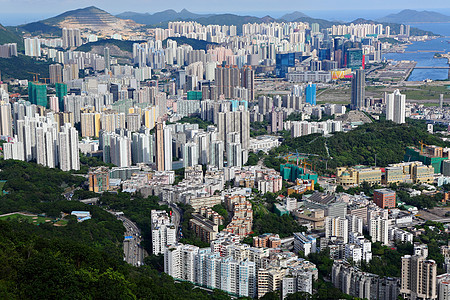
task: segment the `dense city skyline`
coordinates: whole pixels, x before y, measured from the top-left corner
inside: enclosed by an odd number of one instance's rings
[[[187,8],[180,0],[149,4],[143,1],[39,1],[39,5],[29,0],[0,0],[0,24],[27,24],[0,27],[0,258],[3,273],[0,277],[0,299],[236,299],[289,299],[450,300],[450,9],[424,8],[419,1],[325,1],[302,3],[291,1],[208,2],[193,0]],[[428,7],[449,6],[441,0],[427,2]],[[176,11],[163,11],[168,7],[177,7]]]

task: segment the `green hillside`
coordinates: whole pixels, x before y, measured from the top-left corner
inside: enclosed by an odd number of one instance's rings
[[[109,46],[113,45],[117,46],[120,50],[129,52],[133,53],[133,44],[136,43],[147,42],[145,41],[130,41],[111,39],[101,39],[103,40],[99,40],[96,42],[92,42],[84,44],[76,49],[77,51],[90,52],[94,46],[108,47]]]
[[[49,65],[52,64],[51,62],[39,61],[34,58],[26,56],[19,54],[19,57],[13,57],[8,59],[0,58],[0,70],[2,74],[2,79],[11,79],[15,78],[20,79],[25,79],[32,80],[34,75],[27,72],[39,73],[41,78],[49,78]]]
[[[12,30],[5,27],[0,24],[0,46],[1,44],[10,43],[16,43],[18,44],[18,48],[20,51],[23,47],[23,40],[20,35]]]
[[[185,37],[171,37],[167,39],[163,41],[163,43],[164,47],[167,43],[167,41],[168,39],[173,40],[177,42],[177,44],[186,44],[192,46],[194,50],[202,50],[202,49],[206,51],[209,44],[210,45],[219,45],[216,43],[214,43],[201,40],[187,38]]]
[[[325,160],[328,160],[328,168],[335,168],[340,166],[367,165],[374,165],[375,161],[375,153],[377,157],[377,166],[385,167],[389,164],[403,161],[406,146],[420,146],[419,141],[431,145],[450,146],[450,143],[444,142],[437,137],[428,133],[424,124],[410,119],[407,124],[403,124],[399,125],[389,121],[381,121],[362,125],[347,133],[341,132],[334,133],[332,137],[326,138],[318,134],[309,135],[295,138],[289,138],[284,141],[280,147],[273,151],[273,154],[280,154],[292,152],[308,153],[319,155],[310,159],[316,162],[316,166],[325,165]],[[328,157],[325,145],[328,146],[330,158]]]
[[[61,28],[54,26],[46,24],[41,21],[37,21],[39,22],[34,22],[18,26],[18,29],[29,33],[34,36],[37,35],[44,35],[60,37],[62,36],[62,32]]]
[[[38,225],[18,220],[0,220],[0,256],[2,272],[0,278],[0,299],[180,299],[230,299],[225,293],[217,291],[210,293],[200,289],[194,289],[193,283],[177,283],[169,276],[159,272],[163,263],[160,257],[151,256],[144,261],[148,264],[139,268],[126,264],[123,259],[123,241],[125,229],[122,222],[112,214],[97,206],[84,204],[77,201],[67,201],[62,195],[64,188],[80,187],[85,179],[60,170],[43,167],[36,164],[10,160],[6,161],[1,160],[0,165],[0,178],[8,181],[4,187],[10,193],[0,197],[0,214],[19,211],[27,211],[45,215],[52,218],[64,217],[67,222],[65,226],[53,226],[50,222]],[[90,211],[92,219],[79,223],[70,213],[74,210]]]

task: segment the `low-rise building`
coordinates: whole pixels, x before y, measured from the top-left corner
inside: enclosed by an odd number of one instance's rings
[[[300,209],[293,212],[294,217],[299,223],[304,224],[308,224],[310,228],[316,230],[325,228],[324,227],[324,222],[325,218],[323,209]]]
[[[316,247],[317,241],[316,243],[316,238],[311,235],[307,235],[304,233],[297,232],[299,233],[294,233],[294,252],[296,253],[303,252],[304,256],[306,256],[317,251]]]
[[[219,225],[215,223],[209,219],[199,214],[193,214],[192,217],[189,222],[190,223],[190,227],[201,240],[208,243],[215,239],[218,232],[219,232],[218,227]]]
[[[373,200],[376,205],[382,208],[395,208],[396,206],[396,195],[395,191],[389,189],[383,188],[385,189],[378,189],[374,191]]]
[[[267,233],[262,235],[253,237],[253,247],[270,248],[277,248],[281,246],[281,240],[278,234],[275,234]]]

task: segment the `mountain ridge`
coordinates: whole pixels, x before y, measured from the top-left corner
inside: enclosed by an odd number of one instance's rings
[[[106,11],[94,6],[90,6],[88,7],[67,11],[53,17],[42,20],[34,23],[40,26],[50,26],[60,28],[65,28],[63,27],[71,28],[88,29],[96,31],[109,30],[121,30],[141,26],[132,20],[127,20],[116,17]],[[20,26],[23,27],[29,24],[20,25]]]
[[[406,9],[394,14],[390,14],[384,17],[377,19],[378,22],[402,23],[441,23],[450,22],[450,16],[445,15],[437,12],[431,11],[421,11]]]
[[[140,13],[129,11],[116,15],[116,17],[121,18],[130,19],[138,23],[147,25],[151,25],[170,21],[177,20],[194,20],[200,18],[209,17],[215,14],[200,14],[192,13],[186,9],[182,9],[179,13],[172,9],[162,11],[153,13],[153,14],[147,13]]]
[[[311,17],[299,11],[295,11],[291,13],[288,13],[279,18],[280,19],[290,22],[294,21],[301,18],[309,18]]]
[[[310,17],[303,13],[296,11],[287,14],[277,19],[270,16],[260,17],[247,15],[245,16],[228,13],[224,14],[197,14],[184,9],[178,12],[172,9],[153,13],[138,13],[129,11],[114,16],[107,12],[94,6],[90,6],[84,8],[68,11],[51,18],[18,26],[16,28],[26,33],[30,33],[33,35],[42,35],[61,36],[61,28],[65,27],[70,28],[74,28],[87,29],[111,34],[111,32],[128,32],[132,31],[138,27],[146,25],[147,28],[158,27],[167,28],[169,21],[194,21],[204,25],[209,25],[213,24],[222,25],[236,25],[238,34],[242,33],[242,25],[248,23],[290,22],[289,21],[314,23],[318,23],[321,29],[330,27],[334,25],[348,25],[352,22],[347,23],[322,19],[318,19]],[[398,33],[397,26],[398,28],[400,23],[367,20],[360,18],[353,21],[353,23],[360,23],[365,22],[376,23],[381,23],[385,26],[391,26],[391,33]],[[418,35],[433,34],[416,28],[411,28],[411,33]]]

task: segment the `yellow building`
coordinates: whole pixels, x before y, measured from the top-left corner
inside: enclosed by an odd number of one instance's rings
[[[152,106],[145,108],[143,112],[144,116],[144,124],[147,128],[152,129],[155,127],[157,118],[156,115],[156,108],[155,106]]]
[[[94,113],[88,112],[90,113],[82,113],[81,116],[81,129],[82,137],[99,137],[100,126],[100,122],[101,114],[99,113]]]
[[[108,191],[109,189],[109,169],[106,167],[99,167],[97,168],[93,168],[90,170],[88,175],[89,179],[89,191],[92,191],[97,193],[102,192]]]
[[[314,180],[309,180],[297,179],[296,182],[297,185],[290,187],[287,189],[288,196],[294,193],[301,194],[305,193],[307,191],[314,191]]]
[[[343,186],[347,186],[358,185],[364,182],[371,184],[381,184],[381,168],[370,167],[356,166],[348,168],[344,167],[337,168],[337,183]]]
[[[434,170],[433,166],[429,165],[421,165],[417,164],[413,166],[412,171],[412,176],[414,183],[433,183],[434,179]]]
[[[400,183],[432,183],[434,180],[434,169],[432,165],[425,165],[421,162],[413,161],[415,162],[407,162],[389,165],[385,170],[385,175],[383,180],[383,184]]]

